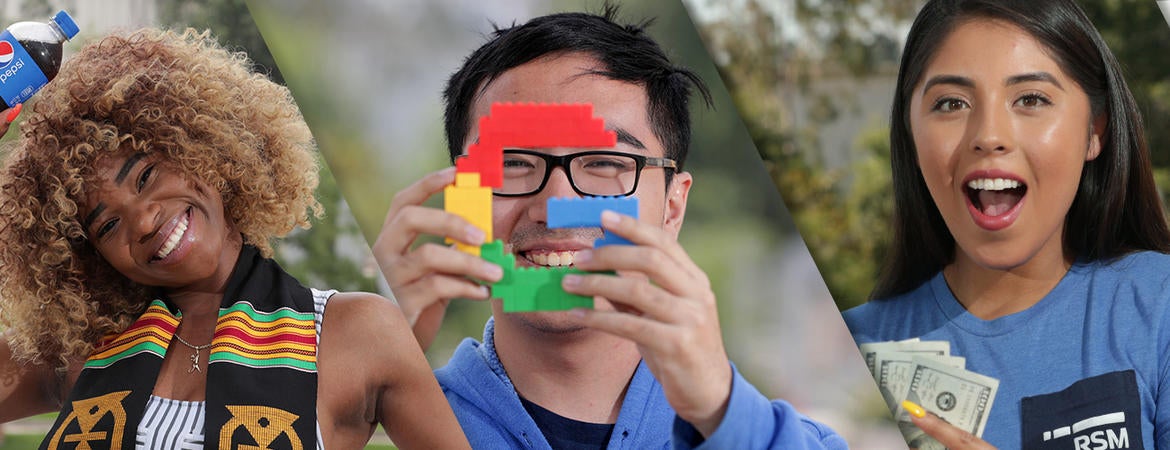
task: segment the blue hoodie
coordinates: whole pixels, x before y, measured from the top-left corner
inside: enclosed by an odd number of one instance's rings
[[[607,449],[721,449],[725,448],[748,449],[847,449],[845,441],[827,427],[799,414],[786,402],[768,400],[740,375],[733,365],[733,384],[728,407],[723,422],[705,442],[695,428],[678,417],[665,398],[662,387],[643,362],[639,364],[628,387]],[[473,448],[514,448],[551,449],[549,443],[523,406],[495,351],[494,344],[494,321],[490,318],[485,326],[483,344],[469,338],[462,342],[447,365],[436,371],[436,376]]]

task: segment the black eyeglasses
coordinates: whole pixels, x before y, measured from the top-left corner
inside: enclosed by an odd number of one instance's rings
[[[636,154],[608,151],[589,151],[557,156],[530,150],[514,149],[504,149],[503,154],[503,187],[493,189],[493,195],[508,197],[526,196],[540,192],[546,185],[554,168],[563,167],[571,186],[579,195],[594,196],[629,196],[636,190],[642,169],[646,167],[661,167],[667,170],[677,171],[677,165],[674,160],[667,158],[648,157]]]

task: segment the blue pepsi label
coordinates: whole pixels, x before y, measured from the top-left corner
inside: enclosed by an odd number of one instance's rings
[[[8,106],[24,102],[47,83],[48,79],[26,50],[7,29],[0,33],[0,96]]]

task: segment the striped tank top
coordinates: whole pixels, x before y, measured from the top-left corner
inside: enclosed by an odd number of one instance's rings
[[[146,406],[144,416],[137,429],[136,440],[136,450],[161,450],[166,449],[189,450],[204,450],[204,431],[205,401],[182,401],[163,398],[151,395]],[[313,295],[316,332],[319,341],[324,311],[329,297],[336,293],[336,290],[322,291],[311,289]],[[324,450],[319,423],[317,427],[317,450]]]

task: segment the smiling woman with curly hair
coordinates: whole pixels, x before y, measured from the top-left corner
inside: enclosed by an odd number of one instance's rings
[[[62,412],[43,446],[53,447],[66,442],[162,448],[184,443],[228,447],[239,441],[282,448],[347,447],[366,442],[378,421],[400,446],[444,447],[463,443],[459,428],[400,312],[389,301],[373,294],[305,289],[270,260],[270,242],[321,214],[314,196],[318,172],[315,144],[288,90],[251,71],[246,56],[224,50],[205,33],[143,30],[105,38],[80,50],[43,91],[0,175],[0,315],[6,332],[0,346],[0,422],[59,408]],[[254,433],[253,422],[258,420],[270,433]],[[380,342],[378,346],[357,346],[357,342]],[[90,439],[102,430],[108,438]]]
[[[204,37],[189,33],[181,37],[155,33],[141,33],[131,36],[109,38],[77,54],[48,90],[44,91],[33,115],[26,121],[21,145],[11,154],[5,171],[0,214],[6,221],[0,231],[0,261],[6,326],[15,333],[8,340],[22,360],[67,362],[66,358],[88,355],[99,337],[123,330],[146,309],[150,289],[120,276],[103,260],[87,237],[80,212],[90,187],[97,185],[96,161],[121,154],[141,153],[172,162],[179,174],[203,181],[223,196],[224,206],[246,241],[271,255],[270,239],[290,232],[296,225],[307,226],[310,213],[321,211],[313,196],[318,174],[313,139],[286,89],[247,69],[243,54],[230,54]]]

